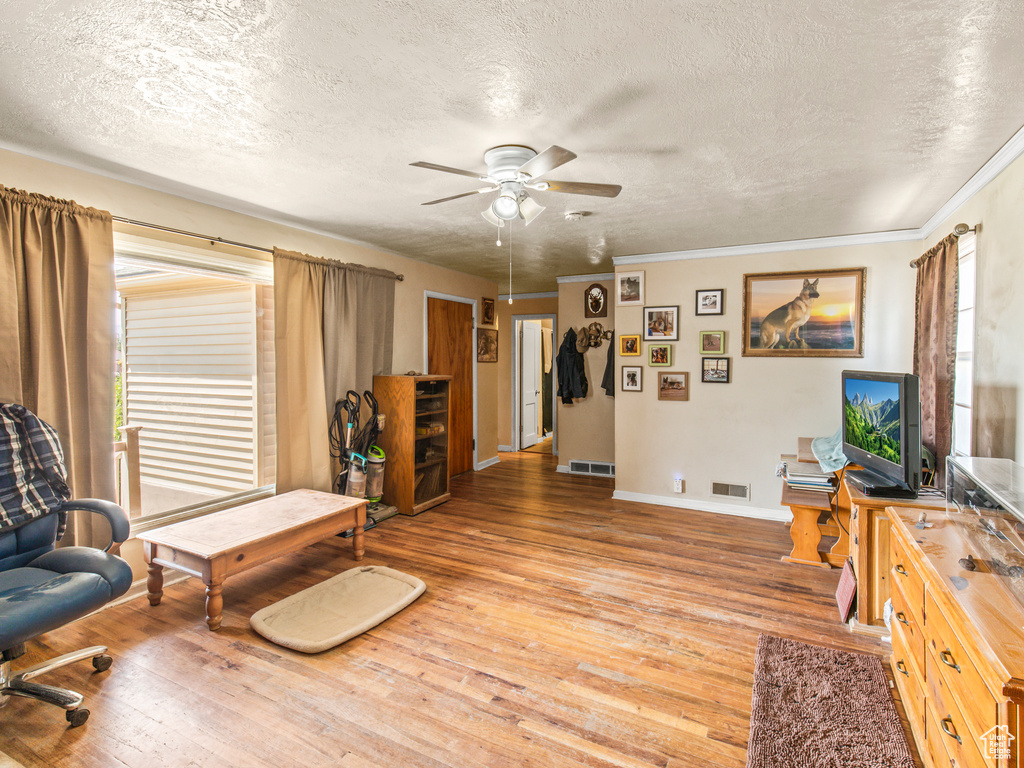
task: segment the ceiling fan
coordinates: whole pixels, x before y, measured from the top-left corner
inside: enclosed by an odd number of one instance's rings
[[[421,161],[410,164],[414,166],[466,176],[488,183],[490,186],[464,193],[427,202],[421,205],[432,205],[482,193],[499,192],[498,196],[481,215],[492,225],[503,226],[504,222],[522,218],[527,226],[545,209],[528,195],[527,190],[549,191],[614,198],[621,192],[621,186],[617,185],[545,180],[539,180],[540,176],[576,158],[575,154],[554,144],[539,154],[529,147],[514,145],[503,145],[491,149],[483,154],[488,171],[484,174]]]

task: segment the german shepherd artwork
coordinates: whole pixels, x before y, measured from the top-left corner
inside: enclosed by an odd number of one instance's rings
[[[812,281],[804,279],[802,289],[795,299],[773,310],[765,317],[760,326],[760,347],[764,349],[774,349],[783,341],[787,349],[793,341],[800,347],[806,347],[806,343],[800,338],[799,329],[809,321],[814,300],[820,296],[817,290],[819,279]]]

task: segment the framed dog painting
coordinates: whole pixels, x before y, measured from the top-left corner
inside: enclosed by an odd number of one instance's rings
[[[754,274],[744,274],[743,317],[743,355],[770,357],[863,357],[863,331],[865,268]]]

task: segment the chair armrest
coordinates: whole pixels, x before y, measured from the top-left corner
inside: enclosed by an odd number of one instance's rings
[[[107,519],[111,528],[111,541],[103,551],[108,552],[116,542],[120,544],[128,538],[130,531],[130,524],[128,516],[121,507],[112,502],[100,499],[79,499],[67,501],[61,505],[61,511],[68,511],[83,510],[102,515]]]

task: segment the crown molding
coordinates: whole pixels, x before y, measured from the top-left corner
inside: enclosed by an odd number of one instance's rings
[[[613,257],[614,266],[760,254],[914,241],[922,241],[931,236],[938,227],[1024,153],[1024,128],[1023,127],[930,218],[918,229],[887,231],[861,234],[735,246]]]
[[[999,150],[951,198],[919,230],[922,239],[929,237],[940,225],[993,180],[1024,152],[1024,126]]]
[[[687,260],[763,254],[866,245],[873,245],[898,242],[917,241],[922,239],[921,230],[900,230],[896,231],[871,233],[743,245],[658,253],[613,257],[614,266]]]
[[[586,282],[605,280],[612,280],[616,277],[614,273],[601,273],[599,274],[561,276],[557,276],[555,281],[559,284],[565,283]]]
[[[549,298],[558,298],[558,291],[553,291],[551,292],[542,292],[515,294],[498,294],[498,301],[507,301],[511,298],[513,300],[540,299]]]

